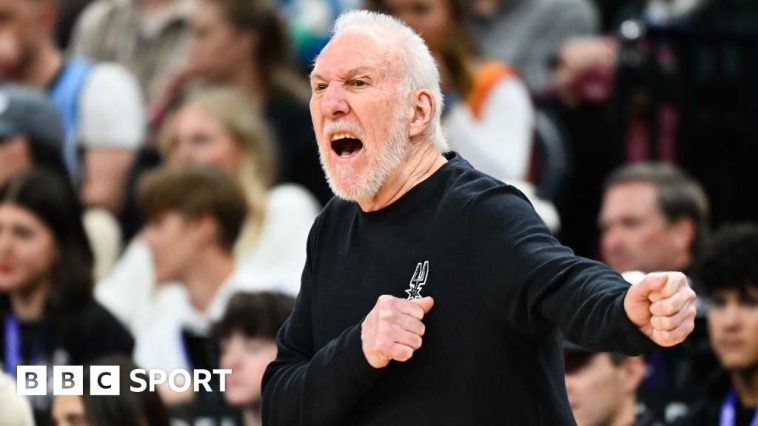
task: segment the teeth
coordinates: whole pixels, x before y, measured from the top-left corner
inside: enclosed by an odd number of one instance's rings
[[[333,135],[331,140],[333,141],[350,138],[353,139],[358,139],[356,136],[350,133],[337,133]]]

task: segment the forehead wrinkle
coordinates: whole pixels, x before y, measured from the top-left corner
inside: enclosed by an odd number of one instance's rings
[[[365,73],[371,73],[377,75],[380,73],[377,67],[370,65],[360,65],[344,71],[340,71],[338,78],[339,77],[346,79],[352,76]],[[311,74],[310,80],[327,80],[327,78],[323,76],[314,70]]]

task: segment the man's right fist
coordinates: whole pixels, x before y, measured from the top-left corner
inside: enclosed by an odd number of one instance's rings
[[[378,298],[377,303],[362,323],[361,328],[362,349],[369,364],[375,368],[383,368],[392,360],[404,362],[411,358],[415,350],[420,349],[426,326],[421,321],[426,313],[430,311],[434,304],[434,300],[430,296],[419,299],[409,300],[383,295]]]

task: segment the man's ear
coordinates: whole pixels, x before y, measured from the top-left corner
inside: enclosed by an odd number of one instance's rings
[[[437,106],[431,91],[424,89],[417,91],[411,105],[411,118],[409,126],[409,135],[411,139],[423,134],[430,128],[436,112]]]
[[[625,391],[633,393],[636,392],[644,377],[646,368],[644,358],[637,356],[625,358],[621,366],[623,370],[624,382]]]
[[[218,232],[218,225],[215,219],[211,215],[205,214],[193,220],[191,226],[196,232],[196,234],[203,243],[212,243],[217,240]]]
[[[695,237],[696,231],[694,222],[691,218],[683,217],[674,221],[670,224],[669,228],[673,235],[676,246],[681,250],[688,251]]]

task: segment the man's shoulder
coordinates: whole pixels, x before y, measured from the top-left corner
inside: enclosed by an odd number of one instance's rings
[[[329,225],[331,223],[342,223],[349,218],[357,214],[359,210],[358,204],[352,201],[345,200],[335,196],[326,203],[314,221],[313,228],[318,228]]]
[[[100,62],[77,56],[66,57],[65,67],[61,76],[57,79],[55,89],[65,90],[59,86],[71,86],[68,92],[80,98],[82,102],[88,102],[94,99],[106,98],[110,100],[120,98],[114,95],[113,90],[118,90],[116,94],[121,96],[126,95],[141,102],[140,90],[134,75],[124,66],[115,62]]]
[[[447,187],[444,194],[444,203],[451,203],[466,208],[494,203],[499,204],[521,203],[528,200],[524,194],[514,186],[504,182],[473,168],[466,160],[456,154],[449,160],[446,183]]]
[[[98,82],[101,84],[109,85],[128,86],[129,89],[138,89],[138,87],[135,76],[124,65],[114,62],[96,62],[92,64],[90,76],[88,82]]]

